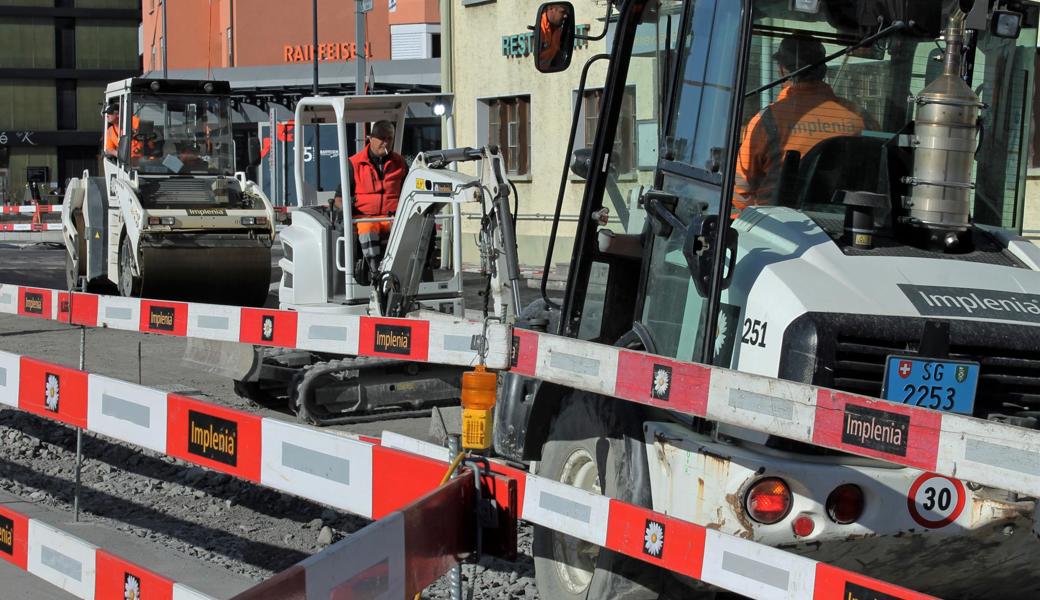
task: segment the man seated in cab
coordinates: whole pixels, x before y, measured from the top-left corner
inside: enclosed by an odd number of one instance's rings
[[[363,265],[371,275],[377,272],[399,202],[403,183],[408,171],[407,163],[400,154],[392,150],[395,138],[395,125],[389,121],[378,121],[372,127],[365,147],[350,158],[351,167],[348,171],[352,196],[352,215],[355,220],[362,219],[366,222],[356,223],[355,227],[364,260]],[[338,187],[334,199],[336,209],[342,208],[342,188]]]

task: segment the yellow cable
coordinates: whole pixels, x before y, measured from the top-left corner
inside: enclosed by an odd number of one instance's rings
[[[454,473],[465,456],[466,455],[460,451],[456,456],[445,473],[439,485],[443,485],[448,482],[452,475]],[[417,592],[414,596],[414,600],[421,600],[421,592]]]

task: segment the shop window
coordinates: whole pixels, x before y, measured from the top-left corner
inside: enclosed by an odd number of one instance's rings
[[[614,147],[613,165],[619,174],[632,173],[636,167],[636,134],[635,87],[627,87],[624,93]],[[594,142],[603,101],[603,89],[585,90],[583,98],[583,119],[581,123],[583,131],[584,144],[585,148],[591,148]]]
[[[530,174],[530,96],[514,96],[486,100],[487,114],[487,144],[499,145],[506,163],[508,174],[521,176]]]

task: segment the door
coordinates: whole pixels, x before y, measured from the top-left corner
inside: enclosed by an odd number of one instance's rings
[[[717,252],[721,240],[700,249],[712,272],[699,272],[706,284],[697,287],[690,269],[691,259],[688,244],[692,243],[689,225],[714,218],[717,228],[727,231],[731,201],[723,193],[732,194],[735,150],[735,115],[742,89],[746,33],[751,21],[744,2],[720,1],[690,3],[684,23],[681,50],[671,86],[670,106],[657,171],[657,188],[671,199],[659,207],[674,218],[664,219],[683,226],[656,228],[646,265],[638,319],[648,328],[658,354],[680,359],[707,362],[714,361],[714,344],[705,344],[706,337],[714,338],[725,255]],[[651,218],[660,224],[664,221],[659,214]]]

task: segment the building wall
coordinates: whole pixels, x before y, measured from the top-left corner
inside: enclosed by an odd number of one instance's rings
[[[523,37],[534,22],[541,0],[504,0],[465,5],[456,0],[452,9],[452,54],[455,101],[454,117],[457,146],[475,146],[487,143],[487,99],[495,97],[529,95],[531,116],[530,145],[530,174],[512,177],[519,196],[517,229],[520,263],[539,267],[544,263],[551,217],[555,208],[572,116],[572,108],[582,66],[587,59],[604,49],[604,42],[593,42],[575,51],[572,66],[562,73],[543,74],[536,71],[532,56],[506,56],[510,54],[523,54]],[[579,209],[583,186],[568,177],[554,264],[563,266],[569,261],[575,228],[574,217]],[[592,24],[593,34],[599,31],[604,6],[592,0],[575,0],[576,24]],[[467,263],[479,260],[471,234],[479,229],[479,221],[467,218],[464,222],[464,250]],[[590,70],[589,87],[600,86],[606,73],[602,61]]]
[[[60,188],[68,177],[79,176],[85,168],[97,173],[102,126],[100,89],[108,82],[124,78],[139,72],[138,35],[140,0],[0,0],[0,8],[18,8],[0,17],[0,184],[0,202],[20,202],[24,196],[26,167],[44,166],[49,168],[49,182]],[[65,9],[62,13],[55,13],[55,7]]]
[[[311,61],[308,51],[313,39],[313,17],[310,2],[286,2],[282,0],[179,0],[168,5],[166,18],[169,29],[168,57],[170,70],[233,67],[264,66]],[[369,58],[388,61],[391,57],[391,25],[439,24],[438,0],[399,0],[395,12],[390,14],[387,0],[377,0],[367,15],[366,39]],[[318,0],[319,61],[352,61],[356,46],[348,53],[343,46],[355,42],[355,3],[350,0]],[[142,0],[142,45],[145,71],[162,70],[162,0]],[[303,50],[302,60],[293,52],[297,47]]]

